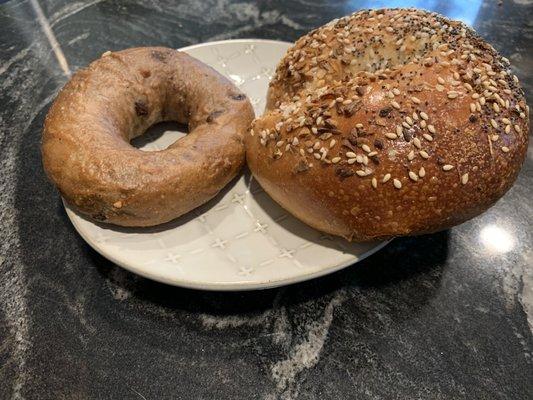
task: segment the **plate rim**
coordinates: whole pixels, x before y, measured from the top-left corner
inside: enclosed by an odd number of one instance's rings
[[[132,264],[125,263],[109,252],[105,252],[103,248],[99,248],[89,236],[82,230],[78,218],[85,221],[85,218],[68,205],[65,199],[61,198],[65,209],[67,216],[77,232],[88,245],[99,254],[106,259],[126,270],[145,278],[169,285],[191,289],[210,291],[240,291],[261,290],[290,285],[318,278],[341,270],[357,263],[372,255],[387,245],[391,240],[382,241],[368,251],[359,256],[354,255],[353,259],[328,267],[323,268],[317,271],[303,274],[288,278],[252,282],[235,280],[231,282],[217,281],[208,281],[173,278],[149,271]],[[186,51],[209,46],[236,43],[260,43],[282,45],[293,45],[293,42],[268,39],[243,38],[239,39],[219,40],[195,44],[179,48],[178,51]]]
[[[310,280],[331,274],[356,264],[369,257],[390,243],[393,239],[382,241],[370,250],[352,260],[345,262],[313,272],[296,276],[296,277],[277,280],[271,280],[263,282],[235,281],[231,282],[211,281],[196,281],[180,279],[172,279],[159,274],[146,272],[146,269],[138,268],[134,265],[124,263],[112,254],[105,254],[101,249],[94,245],[92,239],[85,235],[78,225],[77,221],[70,216],[72,214],[79,218],[85,219],[71,208],[66,201],[62,198],[63,204],[70,220],[75,229],[88,245],[103,257],[115,264],[127,270],[145,278],[169,285],[191,289],[211,291],[245,291],[269,289],[279,287],[286,286]]]
[[[198,48],[214,45],[226,44],[233,43],[249,43],[253,42],[254,43],[258,42],[263,43],[277,44],[290,45],[294,45],[295,42],[284,41],[272,39],[264,39],[242,38],[238,38],[240,39],[235,39],[219,40],[204,42],[181,47],[176,50],[180,51],[191,50]]]

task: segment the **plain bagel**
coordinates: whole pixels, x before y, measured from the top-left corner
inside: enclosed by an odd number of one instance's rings
[[[282,206],[303,221],[320,230],[357,241],[433,232],[453,226],[479,214],[496,202],[514,184],[527,150],[529,111],[517,78],[511,72],[509,62],[465,25],[436,14],[412,9],[363,10],[334,21],[301,37],[280,62],[270,86],[266,113],[255,121],[246,141],[247,160],[251,170],[264,189]]]
[[[66,201],[82,213],[97,220],[125,226],[150,226],[169,221],[212,199],[237,173],[245,161],[243,137],[254,116],[250,101],[231,82],[209,67],[184,53],[167,48],[153,47],[149,48],[135,48],[117,52],[107,52],[99,59],[75,74],[59,94],[46,118],[42,144],[42,153],[45,170]],[[150,126],[161,121],[175,121],[188,124],[190,133],[162,151],[147,152],[139,150],[130,145],[130,140],[144,132]]]

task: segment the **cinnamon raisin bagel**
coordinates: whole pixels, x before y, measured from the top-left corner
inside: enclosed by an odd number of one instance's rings
[[[529,111],[517,78],[511,72],[509,62],[461,22],[449,20],[436,14],[413,9],[383,9],[362,11],[329,23],[300,38],[280,62],[269,89],[267,110],[263,116],[255,120],[246,141],[247,160],[253,174],[266,191],[282,206],[301,220],[322,231],[356,241],[429,233],[451,227],[479,214],[496,202],[514,184],[527,150]]]
[[[254,116],[250,101],[233,84],[214,70],[186,54],[167,48],[135,48],[117,52],[107,52],[99,59],[75,74],[59,94],[46,118],[42,144],[42,153],[45,170],[66,201],[80,212],[97,220],[125,226],[151,226],[171,220],[212,199],[237,173],[245,161],[243,137]],[[141,134],[150,126],[161,121],[175,121],[188,124],[190,133],[164,150],[151,152],[142,151],[130,145],[130,140]]]

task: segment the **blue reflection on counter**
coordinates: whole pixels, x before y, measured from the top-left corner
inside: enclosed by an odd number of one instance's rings
[[[453,19],[460,20],[471,26],[473,25],[477,16],[483,0],[473,0],[469,1],[461,0],[450,0],[446,1],[438,0],[368,0],[364,1],[356,0],[349,0],[347,3],[347,12],[352,12],[362,8],[381,8],[386,7],[390,8],[403,7],[414,7],[434,11]]]

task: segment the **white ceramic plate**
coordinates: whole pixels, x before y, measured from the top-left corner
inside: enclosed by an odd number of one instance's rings
[[[356,244],[318,232],[289,215],[268,196],[246,171],[211,202],[170,223],[149,229],[129,229],[97,224],[87,220],[66,206],[67,214],[78,232],[95,250],[113,262],[137,274],[172,285],[211,290],[241,290],[274,287],[306,280],[330,273],[357,262],[383,247],[387,242]],[[196,45],[181,49],[213,67],[232,80],[250,97],[257,115],[263,112],[268,83],[278,61],[284,54],[291,43],[263,40],[230,40]],[[141,149],[156,150],[165,148],[184,134],[168,130]]]

